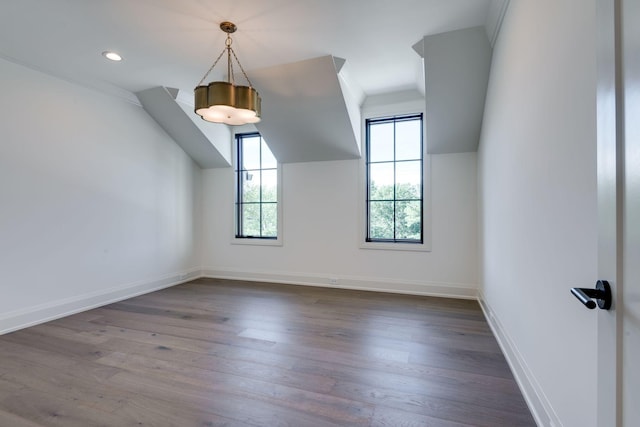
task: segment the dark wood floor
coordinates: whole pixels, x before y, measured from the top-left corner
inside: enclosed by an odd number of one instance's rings
[[[0,426],[182,426],[289,426],[293,427],[354,426],[535,426],[533,419],[476,301],[433,298],[221,280],[201,279],[185,284],[8,334],[0,337]]]

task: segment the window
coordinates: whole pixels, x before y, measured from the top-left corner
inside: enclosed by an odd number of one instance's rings
[[[235,209],[236,221],[236,238],[255,239],[270,239],[274,240],[278,238],[278,165],[276,159],[259,133],[236,134],[236,199]]]
[[[422,114],[370,119],[366,120],[366,242],[411,243],[423,244],[423,201],[424,197],[423,182],[423,125]]]

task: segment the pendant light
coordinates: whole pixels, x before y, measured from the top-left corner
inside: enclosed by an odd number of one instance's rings
[[[253,87],[236,54],[232,47],[232,40],[230,35],[238,29],[234,23],[224,21],[220,25],[220,29],[227,34],[225,47],[213,64],[200,81],[194,91],[195,98],[194,111],[205,120],[214,123],[224,123],[230,125],[240,125],[259,122],[261,118],[261,99],[258,93]],[[216,81],[203,86],[204,81],[225,53],[227,57],[227,81]],[[235,60],[249,86],[235,85],[232,56]]]

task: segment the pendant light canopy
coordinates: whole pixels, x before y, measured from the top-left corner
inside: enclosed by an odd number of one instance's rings
[[[230,22],[222,22],[219,27],[227,34],[225,47],[208,71],[203,77],[194,91],[195,95],[194,111],[206,121],[231,125],[240,125],[259,122],[261,118],[261,99],[258,93],[253,87],[248,77],[231,46],[232,42],[230,34],[237,30],[236,25]],[[227,72],[228,80],[211,82],[207,85],[202,84],[226,51],[227,57]],[[235,85],[232,58],[232,54],[248,84],[249,86]]]

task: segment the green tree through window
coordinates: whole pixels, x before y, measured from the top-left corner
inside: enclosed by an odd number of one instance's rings
[[[251,238],[276,239],[278,227],[278,181],[277,161],[259,133],[236,134],[237,151],[236,168],[236,238]]]
[[[366,162],[367,184],[367,231],[366,242],[391,242],[422,243],[423,237],[422,213],[423,209],[423,149],[422,114],[374,119],[366,120]]]

